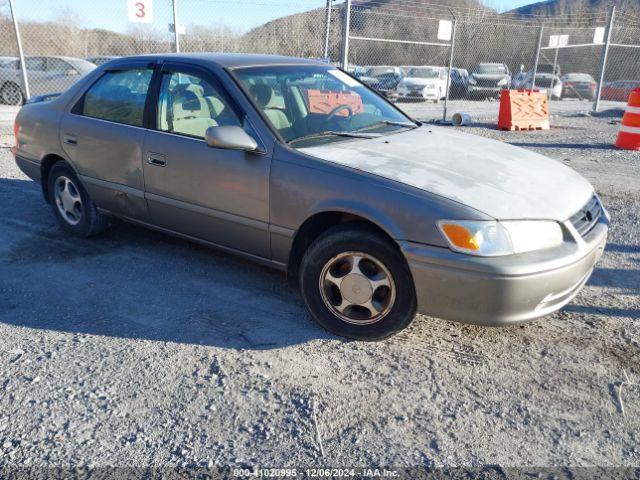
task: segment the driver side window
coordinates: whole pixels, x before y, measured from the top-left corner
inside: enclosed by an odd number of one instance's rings
[[[176,72],[163,73],[158,104],[157,129],[163,131],[204,139],[206,130],[213,126],[241,126],[241,122],[217,87],[199,76]]]

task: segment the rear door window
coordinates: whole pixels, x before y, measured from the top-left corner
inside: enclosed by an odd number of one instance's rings
[[[143,68],[111,72],[107,72],[95,83],[89,89],[84,96],[81,114],[85,116],[106,120],[129,125],[143,127],[145,103],[153,72],[153,69]]]

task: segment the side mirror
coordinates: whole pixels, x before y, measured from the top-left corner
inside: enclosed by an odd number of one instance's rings
[[[252,152],[258,150],[258,145],[256,140],[249,135],[239,126],[215,126],[207,128],[205,135],[205,140],[208,146],[217,148],[248,151]]]

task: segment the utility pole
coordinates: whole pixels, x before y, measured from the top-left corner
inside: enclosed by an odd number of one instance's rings
[[[597,94],[593,104],[593,111],[598,112],[601,93],[605,75],[607,59],[612,33],[614,23],[615,11],[615,6],[611,5],[610,9],[609,20],[606,31],[606,42],[603,51],[601,59],[600,74],[599,81],[597,87]]]
[[[19,31],[19,27],[15,9],[14,0],[9,0],[9,4],[14,26],[14,30],[16,37],[16,41],[20,60],[22,80],[23,80],[25,96],[25,100],[28,100],[30,97],[30,91],[28,81],[27,72],[24,54]]]
[[[348,67],[349,45],[350,27],[351,8],[352,4],[352,0],[346,0],[344,4],[344,10],[343,19],[344,23],[343,27],[342,50],[341,66],[346,71]]]
[[[175,50],[175,54],[180,52],[179,39],[179,29],[177,21],[177,1],[179,0],[172,0],[173,14],[174,39]]]
[[[537,45],[537,49],[534,64],[532,75],[532,89],[535,89],[535,79],[537,72],[538,67],[541,48],[543,37],[544,29],[544,25],[541,25],[540,27]]]
[[[332,0],[327,0],[326,5],[326,29],[325,33],[324,52],[324,59],[329,59],[329,45],[330,41],[331,23],[331,18]]]
[[[447,76],[446,93],[443,110],[443,117],[442,121],[445,122],[447,115],[448,102],[450,90],[452,68],[454,56],[455,41],[456,33],[457,22],[455,17],[451,11],[451,15],[453,16],[452,35],[451,39],[449,60]]]

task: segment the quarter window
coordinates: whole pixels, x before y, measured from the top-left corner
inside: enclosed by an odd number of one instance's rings
[[[46,64],[46,71],[50,72],[57,73],[67,74],[73,72],[74,74],[78,72],[68,63],[58,58],[48,58]]]
[[[241,126],[240,120],[218,88],[202,78],[194,75],[174,72],[175,73],[163,73],[158,104],[157,126],[158,130],[200,138],[204,138],[207,128],[214,126]]]
[[[44,62],[44,58],[40,57],[30,57],[25,59],[25,62],[27,71],[45,71]],[[19,66],[19,60],[18,63]]]
[[[154,71],[150,69],[133,69],[129,70],[105,73],[85,94],[82,109],[82,114],[91,117],[136,126],[143,126],[144,110],[147,92]]]

